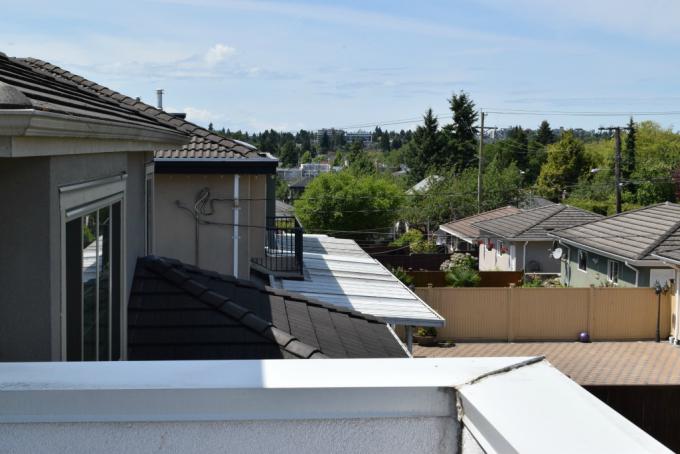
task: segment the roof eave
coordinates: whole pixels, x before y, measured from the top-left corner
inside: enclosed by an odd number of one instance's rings
[[[162,128],[148,127],[105,120],[74,116],[51,112],[38,111],[34,109],[9,109],[0,111],[0,136],[42,138],[110,140],[136,142],[148,144],[138,150],[150,151],[165,146],[175,146],[189,143],[189,136],[180,132]],[[9,149],[0,151],[0,156],[9,157],[27,157],[36,155],[29,147],[12,147]],[[54,154],[62,154],[55,150]]]
[[[636,266],[651,267],[657,265],[666,266],[662,260],[654,260],[638,259],[615,254],[587,245],[565,238],[552,234],[550,235],[562,243],[607,257],[629,263],[631,265]]]

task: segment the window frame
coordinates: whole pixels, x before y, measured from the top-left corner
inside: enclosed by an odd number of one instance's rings
[[[60,305],[59,309],[60,323],[60,352],[62,361],[67,360],[67,275],[66,226],[68,222],[79,218],[84,215],[108,206],[112,207],[116,203],[120,203],[120,234],[119,293],[121,297],[120,306],[120,360],[127,360],[127,302],[125,290],[127,286],[126,271],[127,252],[126,229],[126,219],[127,173],[122,173],[114,176],[85,181],[80,183],[64,185],[59,187],[60,221]]]
[[[577,268],[581,271],[587,273],[588,263],[588,252],[582,249],[578,249],[577,260]],[[581,257],[583,256],[584,263],[584,267],[582,269],[581,264]]]
[[[615,260],[608,260],[607,273],[607,280],[615,285],[618,285],[618,283],[620,275],[620,262]],[[616,267],[616,275],[614,280],[613,278],[613,272],[614,264]]]

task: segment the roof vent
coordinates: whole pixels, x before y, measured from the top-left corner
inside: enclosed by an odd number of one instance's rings
[[[0,109],[18,109],[31,108],[32,106],[31,101],[20,91],[15,87],[0,81]]]

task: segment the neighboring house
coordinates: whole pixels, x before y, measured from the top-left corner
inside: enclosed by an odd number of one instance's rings
[[[126,340],[126,306],[137,258],[147,253],[149,195],[147,181],[148,169],[152,168],[153,150],[178,147],[189,141],[189,135],[152,116],[144,114],[130,105],[78,85],[62,70],[35,60],[9,58],[0,52],[0,192],[6,196],[0,208],[0,361],[101,360],[124,359]]]
[[[446,245],[448,252],[452,253],[457,251],[468,252],[477,250],[479,241],[481,237],[481,231],[473,224],[483,221],[514,214],[521,213],[520,209],[510,206],[506,206],[468,217],[455,221],[440,225],[438,232],[436,233],[438,245]]]
[[[680,345],[680,249],[680,228],[667,237],[655,250],[652,254],[653,257],[672,267],[673,279],[664,283],[657,278],[653,283],[650,277],[650,285],[656,285],[656,281],[659,280],[659,284],[668,286],[663,290],[673,292],[674,297],[671,301],[672,306],[671,311],[671,331],[670,335],[672,342],[676,345]]]
[[[129,360],[234,359],[289,359],[409,357],[408,353],[388,324],[371,316],[344,309],[298,294],[272,288],[250,281],[203,270],[174,260],[149,256],[138,261],[129,307]]]
[[[48,72],[98,96],[127,106],[169,127],[190,135],[190,143],[180,146],[164,148],[157,147],[153,165],[149,165],[146,170],[148,205],[153,207],[146,222],[153,227],[149,231],[147,252],[175,258],[211,270],[246,278],[250,275],[251,260],[263,256],[266,236],[265,229],[274,223],[275,210],[274,205],[276,158],[246,143],[223,137],[174,115],[119,93],[45,62],[31,59],[31,65],[39,70]]]
[[[563,284],[575,287],[612,285],[631,287],[647,287],[654,286],[656,281],[664,283],[673,277],[673,270],[656,256],[657,252],[670,246],[664,243],[676,234],[680,226],[680,205],[666,202],[614,215],[568,229],[552,232],[552,236],[565,246],[561,263]]]
[[[288,189],[287,202],[291,203],[300,198],[306,189],[309,184],[315,177],[313,176],[304,176],[288,184]]]
[[[406,191],[406,194],[409,195],[423,194],[429,191],[432,186],[443,179],[443,177],[436,175],[431,175],[426,177],[414,185]]]
[[[530,273],[539,273],[556,274],[560,273],[560,262],[550,255],[554,238],[550,236],[551,232],[600,219],[602,216],[588,211],[562,204],[553,204],[473,224],[480,230],[480,236],[484,242],[479,248],[479,271],[524,271]]]

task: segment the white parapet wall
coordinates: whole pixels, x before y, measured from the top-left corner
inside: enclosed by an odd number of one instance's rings
[[[361,453],[594,452],[669,452],[660,444],[577,385],[540,358],[453,358],[433,359],[210,361],[79,363],[0,363],[0,452],[54,453],[63,452],[266,453]]]

